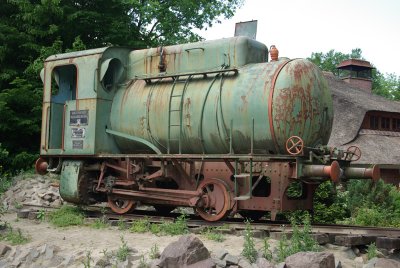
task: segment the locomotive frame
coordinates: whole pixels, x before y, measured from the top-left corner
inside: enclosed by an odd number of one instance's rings
[[[336,183],[353,178],[379,178],[379,168],[375,166],[365,168],[350,166],[351,161],[360,157],[361,152],[354,147],[345,151],[316,144],[308,138],[330,132],[325,124],[328,119],[324,109],[318,124],[308,126],[313,135],[306,135],[307,129],[303,126],[305,141],[296,129],[290,136],[285,136],[284,144],[279,143],[283,138],[273,132],[272,103],[273,90],[282,70],[292,64],[292,60],[272,58],[275,62],[269,71],[271,87],[268,110],[271,142],[259,139],[259,120],[255,123],[254,117],[237,125],[232,118],[227,125],[224,119],[219,142],[204,138],[203,123],[207,115],[206,101],[213,86],[219,82],[220,94],[224,83],[231,85],[233,80],[246,73],[245,67],[250,65],[249,75],[260,67],[250,67],[268,61],[267,50],[263,44],[243,37],[221,40],[138,51],[134,53],[125,48],[105,48],[51,56],[46,60],[42,76],[44,87],[41,146],[41,156],[36,163],[36,171],[42,174],[48,172],[61,173],[60,193],[65,201],[80,204],[88,204],[106,201],[114,212],[124,214],[134,209],[139,202],[152,205],[161,213],[166,213],[178,206],[193,207],[202,218],[208,221],[217,221],[239,212],[242,216],[258,219],[269,211],[274,221],[278,212],[300,209],[312,210],[313,194],[320,183],[328,179]],[[200,106],[200,122],[197,126],[190,114],[183,115],[184,106],[190,106],[190,98],[184,100],[183,96],[192,81],[208,81],[209,85],[204,94],[204,102]],[[159,105],[167,105],[167,121],[157,135],[151,132],[149,121],[149,108],[158,99],[152,99],[152,91],[164,91],[169,84],[168,101],[159,98]],[[199,138],[193,144],[193,139],[184,141],[185,134],[183,130],[184,120],[187,128],[199,127]],[[307,62],[299,62],[295,76],[304,76],[304,71],[316,69]],[[138,127],[127,123],[141,108],[147,116],[138,117]],[[289,196],[288,189],[294,183],[300,187],[299,196]],[[146,87],[150,89],[143,107],[139,96]],[[196,60],[204,62],[198,66],[190,64]],[[132,102],[139,100],[134,106],[126,103],[128,99]],[[323,139],[330,138],[323,134]],[[138,95],[129,96],[133,92]]]

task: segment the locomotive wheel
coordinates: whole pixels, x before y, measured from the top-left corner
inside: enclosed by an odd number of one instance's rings
[[[132,200],[123,199],[114,197],[110,195],[108,195],[108,205],[114,213],[119,214],[124,214],[132,210],[136,207],[136,203]]]
[[[206,221],[216,221],[220,220],[224,218],[229,214],[231,207],[232,201],[232,197],[225,182],[219,179],[206,179],[202,181],[197,189],[203,193],[203,198],[204,202],[203,207],[197,207],[196,210],[199,215]]]

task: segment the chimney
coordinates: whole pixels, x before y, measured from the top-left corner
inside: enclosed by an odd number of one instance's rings
[[[340,63],[337,67],[339,73],[339,77],[344,81],[355,87],[356,87],[366,92],[372,93],[372,69],[374,69],[368,61],[357,59],[349,59]]]

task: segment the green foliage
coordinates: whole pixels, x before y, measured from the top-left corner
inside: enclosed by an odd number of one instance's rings
[[[116,253],[116,256],[118,260],[122,262],[126,260],[129,254],[130,249],[129,248],[127,245],[127,243],[124,239],[123,236],[120,236],[121,242],[122,244],[118,249]]]
[[[141,255],[138,266],[136,267],[141,268],[149,268],[150,266],[146,261],[145,257],[143,256],[145,255]]]
[[[256,261],[257,257],[257,251],[255,247],[255,244],[252,232],[252,229],[251,224],[249,220],[246,220],[245,223],[244,240],[243,249],[241,255],[242,255],[246,258],[252,263],[254,263]]]
[[[45,209],[40,209],[37,214],[36,217],[38,220],[43,222],[44,221],[46,217],[46,213]]]
[[[150,229],[150,223],[148,219],[146,218],[142,218],[144,219],[134,220],[129,230],[130,232],[137,233],[144,233],[149,231]]]
[[[157,245],[158,244],[155,244],[151,247],[149,255],[150,259],[158,259],[160,256],[160,251]]]
[[[226,239],[225,238],[221,232],[219,228],[220,227],[207,227],[202,231],[202,235],[204,235],[207,239],[212,240],[218,242],[222,242]]]
[[[124,217],[120,217],[118,221],[118,230],[122,230],[121,231],[128,229],[128,225],[127,224],[123,218]]]
[[[347,205],[348,192],[342,187],[338,187],[335,191],[335,185],[331,181],[327,181],[321,184],[320,184],[315,193],[314,198],[314,208],[313,221],[319,223],[334,223],[338,221],[342,220],[350,216],[350,212]]]
[[[375,243],[370,243],[372,244],[368,245],[367,250],[367,254],[368,260],[373,259],[371,258],[377,257],[377,248]]]
[[[282,238],[279,240],[277,256],[278,262],[285,260],[289,256],[299,252],[308,251],[319,251],[320,249],[318,244],[315,240],[311,235],[311,230],[310,217],[307,213],[303,219],[303,228],[300,228],[296,220],[294,219],[291,220],[291,225],[293,230],[292,235],[290,241],[288,240],[286,235],[284,234]]]
[[[91,227],[95,229],[104,229],[110,226],[108,222],[102,218],[97,218],[91,225],[90,223],[90,227]]]
[[[10,226],[8,226],[8,230],[3,234],[0,234],[0,240],[8,241],[9,242],[13,245],[25,244],[26,243],[30,240],[29,239],[27,236],[23,235],[20,229],[17,229],[17,231],[13,230]]]
[[[264,238],[263,241],[262,256],[267,259],[267,260],[272,261],[273,257],[271,250],[269,248],[269,238],[267,237],[268,238]]]
[[[82,210],[77,207],[70,206],[64,205],[59,209],[52,212],[49,215],[50,222],[54,225],[58,227],[62,227],[78,225],[83,225],[84,221],[84,216]]]
[[[351,212],[351,217],[344,220],[343,223],[367,226],[377,226],[400,227],[400,192],[393,185],[384,183],[381,179],[377,182],[362,180],[354,180],[348,183],[348,206]]]
[[[91,251],[87,251],[85,257],[83,261],[82,259],[82,263],[84,267],[85,268],[90,268],[91,266],[91,262],[92,264],[93,259],[91,255],[92,253]]]

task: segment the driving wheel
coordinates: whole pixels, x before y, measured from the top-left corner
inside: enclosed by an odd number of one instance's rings
[[[122,199],[121,198],[110,195],[108,195],[108,205],[114,213],[119,214],[124,214],[134,209],[136,205],[135,201],[132,200]]]
[[[359,147],[355,146],[350,146],[349,148],[348,146],[346,153],[347,153],[346,158],[346,160],[352,161],[356,161],[360,159],[361,157],[361,151]]]
[[[228,186],[223,180],[217,179],[206,179],[202,181],[198,187],[198,190],[202,192],[202,206],[196,208],[197,213],[206,221],[217,221],[222,219],[226,217],[229,213],[232,207],[233,202],[232,201],[233,199]]]

